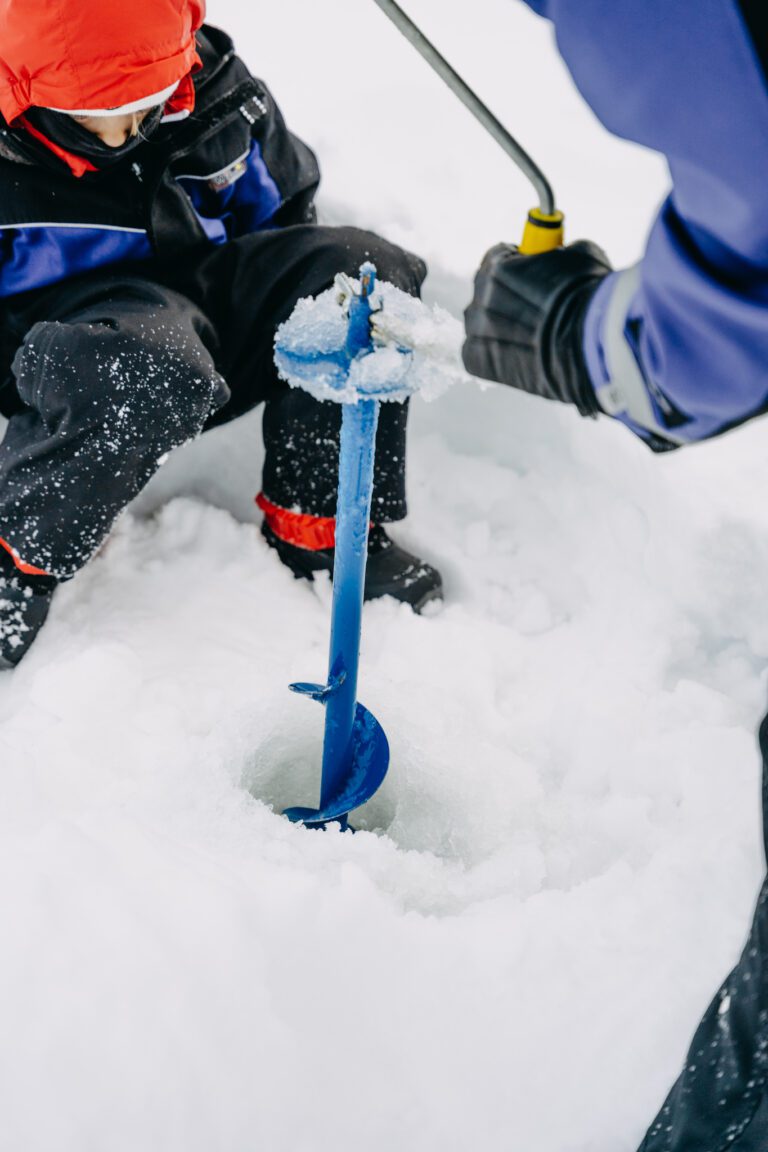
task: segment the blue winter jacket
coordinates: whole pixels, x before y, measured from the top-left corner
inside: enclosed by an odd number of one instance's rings
[[[768,0],[537,0],[525,0],[531,8],[554,22],[560,49],[584,97],[611,132],[664,153],[669,162],[674,188],[654,225],[644,259],[637,268],[610,276],[598,292],[588,314],[584,338],[587,363],[601,406],[658,450],[711,437],[768,409]]]

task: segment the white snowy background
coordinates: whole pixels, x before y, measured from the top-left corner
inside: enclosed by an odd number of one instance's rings
[[[422,619],[389,601],[366,608],[361,697],[381,720],[392,742],[392,772],[355,836],[297,830],[277,814],[283,806],[311,801],[317,786],[323,711],[287,692],[289,681],[324,677],[329,619],[330,585],[295,583],[261,542],[252,498],[260,483],[259,416],[206,438],[173,458],[94,562],[57,595],[49,624],[22,667],[0,677],[0,1150],[7,1152],[331,1152],[350,1147],[370,1152],[633,1152],[671,1084],[701,1012],[742,947],[760,877],[759,770],[755,733],[764,704],[768,650],[768,458],[764,420],[714,443],[656,459],[622,428],[501,389],[465,385],[430,405],[414,403],[409,462],[411,514],[396,536],[442,567],[447,591],[443,611]],[[209,19],[230,28],[251,68],[271,84],[292,126],[318,149],[324,166],[323,219],[365,224],[426,255],[432,267],[427,296],[460,314],[482,251],[500,239],[516,240],[533,197],[525,182],[373,6],[363,0],[284,0],[279,5],[210,0]],[[551,173],[571,234],[599,239],[618,265],[636,260],[668,179],[659,158],[608,137],[579,98],[559,61],[549,29],[513,0],[408,0],[408,9]]]

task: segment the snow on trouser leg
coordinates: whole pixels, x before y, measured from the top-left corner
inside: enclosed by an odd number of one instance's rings
[[[139,493],[169,451],[199,434],[211,410],[227,400],[228,392],[200,335],[207,321],[185,298],[152,285],[134,286],[122,298],[113,292],[107,300],[90,303],[64,322],[44,322],[34,325],[12,363],[17,390],[27,409],[11,418],[0,451],[0,534],[24,562],[59,578],[71,577],[98,549],[122,509]]]
[[[303,391],[286,387],[265,405],[263,428],[265,459],[263,474],[263,491],[268,500],[282,509],[298,508],[310,515],[327,518],[336,516],[341,418],[339,406],[327,402],[321,403]],[[407,514],[405,480],[406,442],[408,403],[385,405],[380,415],[376,439],[372,520],[378,524],[402,520]]]
[[[761,891],[748,943],[739,962],[708,1009],[694,1037],[683,1072],[643,1142],[640,1152],[724,1152],[732,1148],[737,1152],[765,1152],[768,1147],[768,878]],[[768,716],[761,725],[760,740],[764,769],[763,811],[764,833],[768,831]]]
[[[0,547],[0,672],[15,667],[25,655],[46,619],[57,582],[54,578],[39,575],[31,576],[17,568],[11,554]]]

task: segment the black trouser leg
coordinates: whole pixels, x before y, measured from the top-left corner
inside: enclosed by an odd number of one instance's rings
[[[51,309],[56,318],[35,323],[16,354],[12,368],[21,409],[12,415],[0,451],[0,534],[18,553],[23,561],[58,577],[68,577],[81,567],[101,544],[122,508],[138,493],[170,450],[199,434],[212,409],[226,401],[228,391],[212,360],[215,334],[199,309],[176,293],[138,279],[116,278],[70,289],[66,308]]]
[[[289,316],[300,298],[318,294],[330,286],[338,272],[356,275],[362,262],[374,260],[381,278],[417,296],[427,270],[419,259],[370,233],[355,229],[302,226],[242,238],[214,251],[193,268],[180,271],[183,292],[197,301],[216,326],[221,349],[218,365],[232,388],[232,400],[209,421],[209,427],[228,421],[265,399],[264,434],[266,453],[263,478],[264,495],[274,504],[321,516],[334,516],[336,504],[340,411],[334,403],[319,403],[305,393],[291,389],[278,379],[273,361],[274,331]],[[407,406],[383,404],[380,417],[374,480],[373,517],[379,522],[401,519],[406,514],[405,461]]]
[[[718,993],[697,1030],[683,1072],[641,1146],[640,1152],[764,1152],[768,1149],[768,879],[759,897],[750,936],[740,961]],[[768,833],[768,716],[761,726],[760,741],[764,767],[763,788],[764,831]]]
[[[338,486],[341,406],[333,403],[319,403],[302,390],[285,388],[265,406],[263,436],[266,449],[262,483],[265,496],[276,505],[323,517],[335,517]],[[405,481],[406,436],[408,404],[386,403],[381,405],[376,441],[374,484],[371,516],[375,523],[382,524],[403,519],[407,512]]]

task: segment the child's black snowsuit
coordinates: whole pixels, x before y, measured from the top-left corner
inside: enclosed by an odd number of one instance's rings
[[[363,261],[373,259],[381,277],[417,295],[426,270],[419,260],[372,234],[348,228],[321,228],[314,223],[313,197],[319,178],[313,154],[288,132],[267,89],[247,73],[224,34],[208,27],[197,37],[205,68],[195,78],[197,101],[194,115],[182,123],[167,124],[121,164],[76,179],[65,163],[20,128],[0,133],[0,336],[0,410],[11,419],[0,452],[0,538],[24,564],[62,578],[74,574],[100,545],[120,511],[145,484],[169,450],[265,401],[263,491],[276,506],[325,517],[334,515],[339,416],[336,405],[320,404],[278,382],[272,361],[274,331],[300,298],[326,289],[340,270],[354,275]],[[373,513],[379,523],[405,516],[404,470],[406,409],[388,404],[381,413]]]

